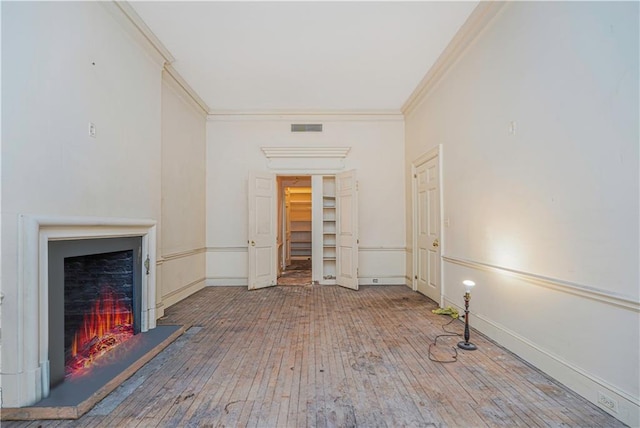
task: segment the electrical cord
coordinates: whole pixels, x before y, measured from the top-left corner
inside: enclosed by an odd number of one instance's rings
[[[459,337],[463,334],[447,330],[445,327],[451,324],[456,318],[452,318],[449,322],[441,325],[442,330],[447,334],[441,334],[436,336],[433,342],[429,344],[428,353],[429,360],[434,362],[441,363],[452,363],[457,361],[458,352],[456,347],[452,347],[454,353],[451,360],[440,360],[433,357],[432,352],[432,348],[437,345],[438,338],[443,337]]]

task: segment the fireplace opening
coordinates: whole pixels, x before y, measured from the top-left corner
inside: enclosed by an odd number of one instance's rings
[[[49,241],[49,340],[50,386],[54,387],[69,378],[86,375],[91,372],[92,366],[108,359],[111,351],[128,340],[140,331],[141,299],[141,237],[57,241]]]

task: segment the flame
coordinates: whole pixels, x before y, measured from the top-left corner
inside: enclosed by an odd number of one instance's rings
[[[66,372],[67,376],[75,374],[92,365],[95,360],[134,335],[133,326],[133,316],[131,308],[123,302],[111,291],[103,290],[95,301],[91,309],[84,315],[82,324],[76,332],[71,347],[71,355],[66,364]]]

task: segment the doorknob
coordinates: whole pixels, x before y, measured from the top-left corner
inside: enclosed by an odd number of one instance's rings
[[[439,240],[437,239],[435,239],[432,245],[434,247],[438,247],[439,245]]]
[[[253,241],[251,241],[251,246],[255,246],[255,242]]]

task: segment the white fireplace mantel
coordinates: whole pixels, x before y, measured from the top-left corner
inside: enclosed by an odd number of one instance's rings
[[[15,319],[3,319],[3,324],[16,329],[16,368],[14,373],[2,372],[2,395],[4,407],[19,407],[31,405],[49,395],[48,324],[48,241],[124,237],[142,237],[143,260],[149,257],[149,273],[142,278],[142,295],[141,332],[155,328],[156,322],[155,310],[156,294],[156,221],[147,219],[106,218],[100,217],[66,217],[21,215],[18,242],[17,310],[12,312]]]

